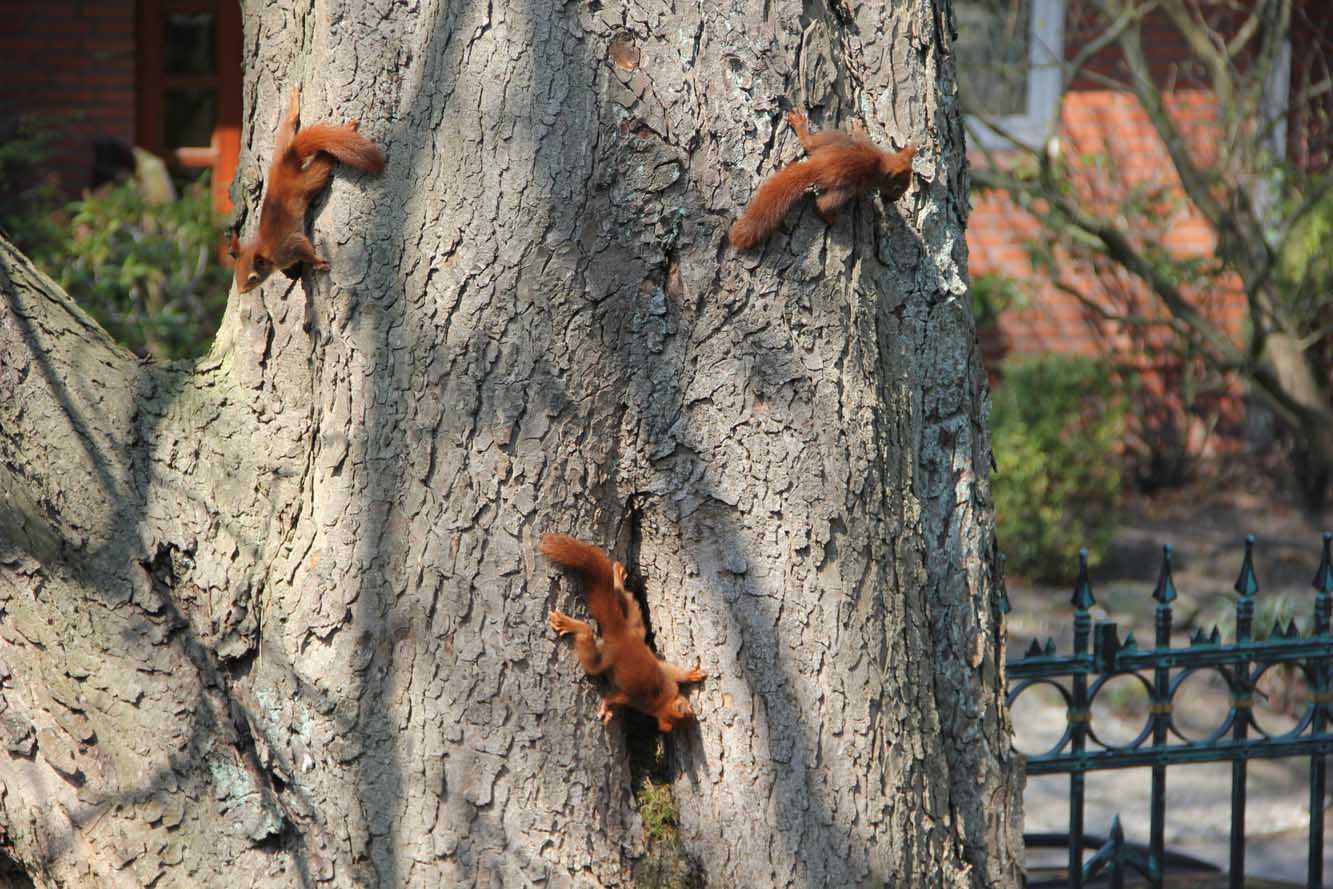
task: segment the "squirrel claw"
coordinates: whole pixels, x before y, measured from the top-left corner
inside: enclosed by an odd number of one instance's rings
[[[608,725],[615,715],[614,711],[603,698],[599,706],[598,715],[604,725]]]

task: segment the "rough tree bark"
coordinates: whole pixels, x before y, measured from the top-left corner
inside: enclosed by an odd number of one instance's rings
[[[550,606],[583,614],[578,586],[536,557],[538,534],[556,529],[604,543],[643,577],[658,650],[711,673],[693,697],[703,720],[670,740],[670,767],[685,847],[712,886],[1017,885],[1019,776],[1002,703],[1002,646],[993,607],[985,384],[965,294],[964,163],[946,4],[832,4],[745,0],[676,8],[649,0],[551,6],[523,0],[411,4],[245,2],[247,145],[235,194],[253,209],[287,88],[302,84],[305,121],[356,116],[390,158],[382,180],[340,171],[313,227],[334,270],[233,297],[212,354],[191,367],[137,363],[8,245],[0,245],[0,818],[5,846],[40,886],[625,886],[643,841],[630,790],[623,722],[598,723],[593,686],[544,626]],[[878,140],[920,145],[913,189],[894,206],[863,200],[828,228],[805,206],[763,250],[739,256],[722,244],[726,228],[761,177],[800,152],[780,116],[786,101],[809,108],[817,125],[863,117]]]

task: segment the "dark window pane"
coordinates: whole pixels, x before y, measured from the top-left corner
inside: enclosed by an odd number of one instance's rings
[[[172,88],[165,89],[163,99],[163,140],[165,148],[169,150],[184,147],[198,147],[211,145],[215,115],[215,93],[209,89]]]
[[[958,69],[966,111],[991,115],[1026,114],[1031,24],[1031,6],[1028,0],[957,0],[955,7],[959,36],[955,46]]]
[[[210,13],[176,13],[165,16],[163,20],[163,46],[164,74],[210,74],[214,72],[214,16]]]

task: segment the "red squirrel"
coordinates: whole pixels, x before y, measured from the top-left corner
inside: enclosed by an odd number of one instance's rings
[[[312,199],[329,183],[336,162],[342,162],[371,174],[383,171],[385,160],[379,148],[357,132],[359,121],[354,119],[341,126],[317,123],[298,132],[300,86],[292,88],[288,110],[277,131],[266,191],[261,210],[258,236],[254,242],[242,245],[233,230],[229,251],[235,259],[235,281],[239,292],[245,293],[261,285],[274,270],[285,270],[301,262],[308,262],[316,271],[327,271],[330,267],[328,261],[318,256],[312,243],[304,232],[305,214]]]
[[[867,138],[863,125],[853,124],[852,132],[827,130],[811,134],[804,113],[792,111],[787,116],[809,158],[784,167],[763,182],[740,218],[734,223],[729,232],[730,244],[740,249],[748,249],[762,242],[776,229],[794,204],[810,188],[817,188],[816,211],[827,224],[834,223],[837,209],[849,200],[874,189],[880,190],[887,201],[898,200],[909,186],[915,146],[909,146],[898,152],[884,151]]]
[[[602,637],[599,643],[588,623],[574,619],[555,609],[549,615],[549,627],[561,636],[573,634],[576,653],[585,672],[592,676],[607,675],[613,688],[602,697],[598,713],[604,724],[612,720],[614,706],[627,705],[656,718],[658,730],[665,733],[696,716],[680,690],[680,685],[702,681],[707,675],[699,668],[684,669],[657,658],[645,642],[646,630],[638,603],[624,587],[626,570],[622,562],[613,562],[600,548],[563,534],[545,534],[540,549],[551,560],[575,570],[584,578],[588,608],[600,626]]]

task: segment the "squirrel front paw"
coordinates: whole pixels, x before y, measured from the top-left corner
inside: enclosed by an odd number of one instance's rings
[[[548,618],[548,623],[551,629],[561,636],[574,632],[577,628],[577,622],[568,616],[557,610],[552,610]]]

